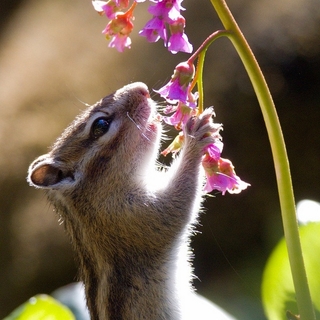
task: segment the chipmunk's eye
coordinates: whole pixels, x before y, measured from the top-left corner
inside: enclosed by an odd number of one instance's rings
[[[97,139],[103,135],[108,131],[111,121],[110,119],[104,118],[98,118],[93,122],[90,133],[92,138]]]

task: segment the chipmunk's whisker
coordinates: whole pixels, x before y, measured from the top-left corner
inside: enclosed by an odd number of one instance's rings
[[[127,112],[127,117],[128,117],[130,121],[132,121],[140,132],[143,137],[148,141],[150,141],[150,139],[142,132],[142,128],[141,127],[129,114],[129,112]],[[148,128],[145,129],[150,131],[150,129]]]

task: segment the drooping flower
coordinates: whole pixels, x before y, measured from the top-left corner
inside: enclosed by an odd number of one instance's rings
[[[134,1],[130,8],[125,12],[118,11],[127,8],[129,4],[129,0],[111,0],[107,2],[101,1],[91,1],[96,11],[101,14],[105,14],[110,20],[106,27],[102,32],[102,33],[106,35],[107,40],[111,39],[111,42],[109,43],[109,47],[115,47],[118,51],[123,52],[125,48],[130,48],[131,44],[131,40],[129,36],[133,29],[133,24],[132,20],[134,19],[133,14],[134,9],[138,2]]]
[[[128,11],[124,13],[120,12],[115,13],[114,18],[110,21],[106,27],[106,28],[101,32],[105,34],[107,39],[109,39],[112,37],[109,47],[115,47],[118,51],[123,52],[124,48],[130,48],[131,42],[129,35],[133,29],[133,25],[132,20],[133,16],[132,11],[133,13],[133,6]]]
[[[172,78],[165,86],[158,90],[154,90],[158,93],[163,97],[172,102],[180,101],[185,102],[187,101],[188,92],[188,86],[183,86],[181,85],[178,77],[174,78]]]
[[[208,145],[204,148],[204,153],[207,153],[210,158],[214,161],[218,162],[218,161],[220,158],[223,148],[223,144],[221,140],[220,141],[219,133],[218,136],[215,142]]]
[[[154,90],[158,93],[168,101],[173,103],[179,101],[187,106],[194,107],[196,106],[195,102],[196,98],[190,91],[191,82],[194,76],[195,70],[193,63],[187,61],[181,63],[176,66],[174,73],[170,81],[163,87],[158,90]]]
[[[105,12],[106,7],[108,7],[108,3],[104,1],[92,0],[92,4],[94,8],[99,14],[103,15]]]
[[[166,123],[175,126],[176,130],[181,130],[186,123],[190,118],[193,115],[197,112],[193,109],[181,103],[179,103],[176,110],[174,114],[169,117],[163,117],[163,119]]]
[[[157,42],[161,37],[164,41],[164,45],[173,53],[176,53],[180,51],[189,53],[192,52],[193,48],[184,32],[185,24],[185,20],[180,13],[180,11],[185,9],[181,6],[182,0],[153,0],[156,4],[149,7],[148,11],[153,15],[153,18],[147,22],[145,26],[139,33],[141,35],[146,37],[149,42]],[[167,30],[166,25],[168,25],[170,30],[171,35],[167,43]]]
[[[174,33],[176,34],[172,34],[168,42],[168,50],[172,52],[171,53],[175,54],[179,52],[182,52],[191,53],[193,49],[193,47],[189,42],[186,34],[184,33]]]
[[[172,52],[174,54],[180,51],[181,52],[191,53],[193,49],[193,46],[189,43],[187,35],[184,32],[185,24],[185,20],[181,15],[179,18],[170,25],[171,37],[169,38],[168,45],[168,50]]]
[[[241,180],[236,174],[233,166],[230,160],[219,158],[218,161],[207,153],[206,153],[202,160],[202,164],[205,170],[207,180],[203,191],[210,192],[216,190],[221,191],[223,195],[228,191],[230,193],[239,193],[243,190],[247,188],[249,184]]]
[[[95,10],[100,14],[105,14],[109,19],[113,19],[115,15],[115,13],[119,11],[127,8],[129,4],[129,0],[110,0],[106,2],[104,1],[95,1],[93,0],[92,3]]]
[[[179,133],[167,148],[160,153],[165,156],[170,153],[174,154],[173,155],[174,158],[175,154],[179,152],[182,146],[184,140],[184,136],[182,131],[179,132]]]
[[[181,4],[182,0],[162,0],[158,1],[153,1],[156,2],[156,5],[152,6],[149,7],[148,12],[155,16],[161,17],[165,22],[171,23],[171,22],[176,20],[180,15],[180,10],[184,10],[181,6]]]
[[[159,40],[161,37],[165,42],[167,39],[167,34],[165,25],[163,20],[158,17],[153,18],[147,22],[145,26],[139,33],[141,36],[145,36],[149,42],[155,42]]]
[[[108,46],[112,48],[116,48],[119,52],[123,52],[125,48],[131,48],[131,38],[126,35],[116,34],[111,40]]]

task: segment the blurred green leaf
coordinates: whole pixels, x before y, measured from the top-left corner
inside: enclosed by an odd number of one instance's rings
[[[56,300],[51,297],[47,295],[42,294],[31,298],[25,303],[20,306],[16,309],[8,316],[3,320],[62,320],[60,319],[69,320],[75,320],[74,316],[69,309]]]
[[[291,274],[286,245],[284,239],[281,239],[271,254],[264,269],[262,284],[262,298],[266,316],[271,320],[287,320],[286,311],[288,310],[293,314],[298,314],[297,304],[295,298],[295,293]],[[300,227],[300,234],[304,260],[312,298],[313,303],[316,310],[316,315],[319,320],[320,318],[320,234],[320,222],[308,224]]]

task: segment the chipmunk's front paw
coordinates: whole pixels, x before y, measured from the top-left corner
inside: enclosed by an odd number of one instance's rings
[[[216,140],[221,138],[219,132],[222,125],[220,124],[213,123],[212,117],[214,114],[213,108],[208,108],[198,117],[193,117],[189,119],[185,126],[184,132],[185,138],[185,144],[196,144],[199,149],[203,150],[204,147],[210,144],[215,142]]]

